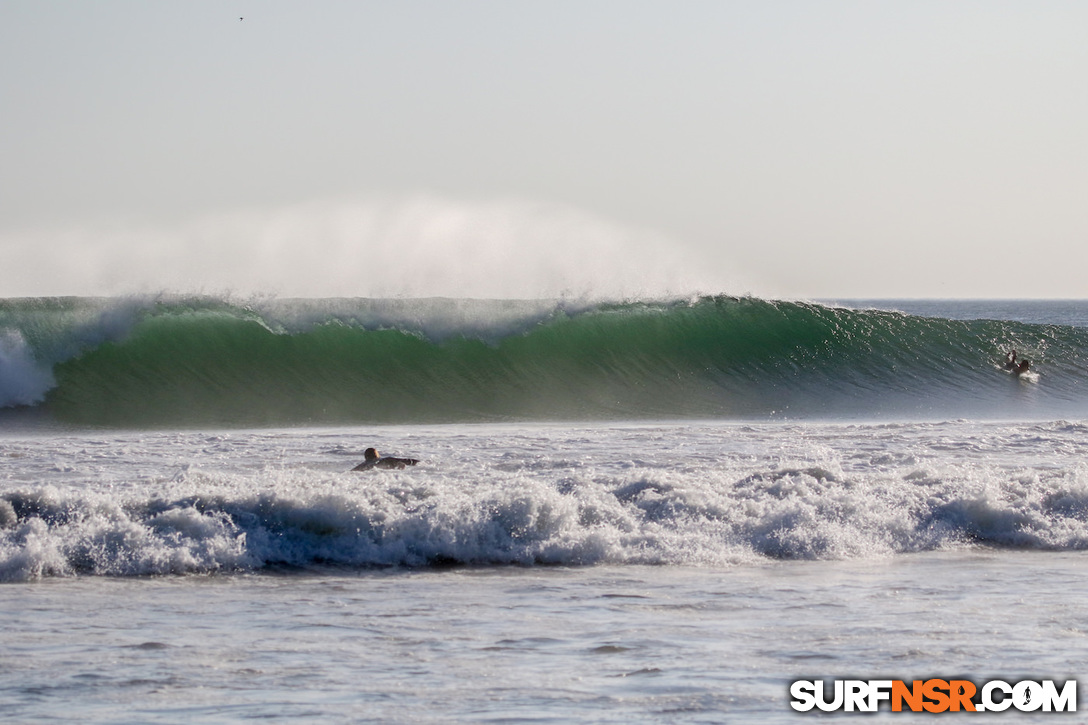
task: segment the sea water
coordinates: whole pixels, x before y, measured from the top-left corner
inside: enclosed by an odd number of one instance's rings
[[[820,716],[790,708],[789,682],[799,679],[1080,679],[1088,603],[1088,411],[1080,392],[1082,304],[992,305],[981,315],[959,302],[791,306],[752,301],[747,309],[699,301],[601,310],[507,307],[500,324],[474,322],[474,337],[421,329],[435,317],[333,324],[334,340],[315,340],[313,326],[275,329],[266,310],[244,349],[265,361],[244,376],[230,359],[238,305],[191,304],[151,336],[137,313],[119,325],[116,303],[12,301],[5,380],[28,401],[9,406],[0,443],[1,717],[13,722],[218,722],[256,719],[329,722],[790,722]],[[383,368],[386,385],[423,372],[418,359],[429,357],[449,385],[475,386],[494,395],[467,420],[385,420],[394,410],[381,400],[375,420],[331,421],[313,413],[330,382],[312,380],[300,405],[312,420],[257,427],[228,426],[210,394],[177,418],[124,399],[155,387],[196,390],[202,375],[235,405],[249,398],[254,374],[282,386],[312,355],[276,345],[322,345],[330,357],[369,356],[368,375],[381,368],[355,330],[412,336],[392,344],[407,372]],[[547,379],[554,399],[530,405],[520,394],[535,379],[518,371],[543,352],[585,377],[564,391]],[[368,446],[422,460],[408,469],[350,472]],[[192,344],[184,325],[196,324],[220,354],[173,359],[159,348]],[[1019,380],[999,369],[1006,341],[1034,358],[1037,377]],[[775,404],[729,407],[743,381],[776,397]],[[972,721],[1079,720],[1080,715],[1008,713],[972,716]],[[95,385],[107,385],[121,403],[92,420]],[[637,389],[679,374],[673,400]],[[571,335],[608,353],[589,358],[562,349]],[[590,379],[613,393],[577,404]],[[832,374],[808,367],[829,357],[850,359]],[[731,362],[709,372],[698,367],[717,354]],[[884,709],[878,720],[925,719]],[[445,418],[463,389],[441,401]],[[688,393],[705,389],[715,410]],[[277,386],[275,412],[291,396]],[[948,380],[924,373],[945,366]],[[628,415],[642,401],[651,414]]]

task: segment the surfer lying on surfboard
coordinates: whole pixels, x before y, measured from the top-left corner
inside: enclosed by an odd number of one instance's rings
[[[369,448],[364,451],[365,461],[351,470],[356,471],[368,470],[373,468],[390,469],[403,469],[407,466],[416,465],[420,461],[410,458],[401,458],[390,456],[380,457],[375,448]]]
[[[1030,361],[1026,360],[1017,361],[1017,351],[1011,350],[1006,356],[1004,368],[1017,375],[1021,375],[1028,372],[1030,368]]]

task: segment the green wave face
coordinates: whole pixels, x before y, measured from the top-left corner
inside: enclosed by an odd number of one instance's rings
[[[559,305],[510,311],[509,303],[474,303],[469,325],[464,301],[431,301],[425,308],[374,315],[375,301],[332,301],[316,312],[313,303],[280,303],[276,311],[214,301],[157,303],[126,313],[126,322],[107,334],[80,332],[30,333],[40,357],[58,356],[51,370],[56,385],[44,395],[43,408],[62,422],[103,426],[266,425],[682,418],[1017,416],[1088,411],[1084,385],[1088,338],[1081,328],[987,321],[967,322],[749,298],[707,297],[694,300],[593,305],[575,309]],[[1037,385],[1026,386],[1000,370],[1001,356],[1014,347],[1045,372]],[[460,304],[459,318],[450,323],[451,307]],[[444,315],[439,334],[434,320]]]

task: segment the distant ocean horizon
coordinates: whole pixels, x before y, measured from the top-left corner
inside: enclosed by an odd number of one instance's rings
[[[7,623],[0,647],[6,717],[19,723],[74,718],[84,722],[350,721],[355,722],[794,722],[789,682],[817,678],[1084,679],[1077,643],[1088,615],[1088,301],[877,300],[789,301],[723,296],[628,301],[399,299],[247,300],[159,295],[151,297],[0,299],[0,601]],[[421,460],[405,470],[351,471],[368,447]],[[976,715],[972,722],[1042,721],[1053,714]],[[1002,366],[1010,350],[1031,361],[1031,374],[1017,377]]]

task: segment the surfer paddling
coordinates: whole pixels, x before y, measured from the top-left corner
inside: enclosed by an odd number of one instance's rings
[[[375,448],[369,448],[364,451],[365,460],[357,466],[350,470],[355,471],[360,471],[369,470],[374,468],[387,469],[401,469],[418,464],[420,462],[416,459],[395,457],[391,456],[381,457]]]
[[[1030,368],[1030,361],[1026,360],[1017,361],[1017,353],[1014,349],[1007,353],[1005,361],[1004,368],[1009,371],[1018,376],[1028,372]]]

